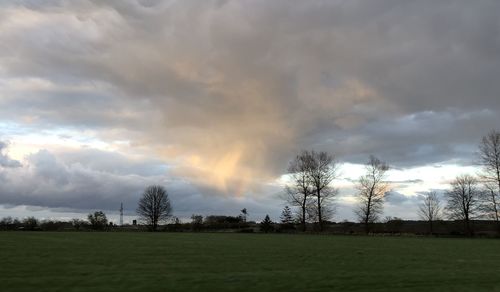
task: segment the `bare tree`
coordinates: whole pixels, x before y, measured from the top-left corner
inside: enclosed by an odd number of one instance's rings
[[[434,191],[430,191],[425,194],[423,202],[419,206],[418,214],[421,219],[429,222],[429,230],[430,234],[433,234],[433,222],[441,219],[441,212],[442,210],[440,202],[436,192]]]
[[[165,221],[171,216],[172,210],[171,204],[168,195],[167,191],[162,186],[154,185],[146,188],[140,200],[138,205],[137,212],[143,222],[144,222],[149,226],[152,231],[156,231],[159,224]]]
[[[499,216],[500,218],[499,199],[500,199],[497,192],[497,188],[495,184],[487,182],[483,182],[484,187],[481,193],[482,194],[481,199],[482,197],[481,211],[484,216],[489,219],[495,220],[497,227],[497,231],[500,232],[500,225]]]
[[[459,220],[463,221],[466,234],[472,235],[473,231],[471,225],[471,220],[475,218],[478,215],[481,208],[480,200],[481,196],[481,191],[478,186],[478,180],[473,176],[465,174],[457,177],[451,184],[451,189],[446,192],[448,200],[446,208],[450,219]]]
[[[484,183],[486,189],[484,198],[485,200],[484,210],[487,216],[495,220],[498,227],[500,220],[500,133],[494,130],[483,137],[479,147],[479,156],[483,171],[480,176]]]
[[[306,230],[306,223],[311,205],[311,197],[313,193],[313,187],[307,171],[308,167],[307,155],[304,151],[302,154],[296,156],[293,161],[290,162],[288,169],[291,179],[290,185],[285,186],[286,201],[291,205],[299,208],[298,217],[301,223],[303,232]]]
[[[313,187],[313,194],[316,200],[315,208],[313,210],[318,223],[319,230],[323,231],[323,221],[330,219],[333,213],[332,199],[337,195],[337,190],[331,184],[338,176],[339,165],[334,156],[324,152],[306,151],[301,154],[305,157],[307,169],[307,175]]]
[[[384,181],[386,171],[389,169],[388,165],[377,158],[373,156],[370,156],[369,160],[365,167],[367,173],[359,178],[357,187],[358,189],[358,194],[359,206],[355,213],[359,219],[365,226],[366,233],[369,233],[371,224],[379,219],[379,216],[382,215],[384,199],[389,187],[388,183]]]
[[[333,194],[328,193],[328,194],[323,193],[321,196],[321,209],[318,208],[316,195],[315,194],[314,199],[311,203],[311,205],[308,209],[308,217],[315,222],[319,224],[317,226],[320,231],[323,229],[319,223],[319,219],[321,215],[322,221],[323,226],[325,221],[329,220],[334,217],[336,211],[336,207],[333,203],[331,199],[337,194],[337,190],[333,189]]]

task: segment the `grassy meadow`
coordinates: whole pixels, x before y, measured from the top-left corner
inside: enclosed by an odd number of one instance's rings
[[[500,241],[488,239],[456,239],[309,235],[261,234],[172,233],[51,232],[0,232],[0,291],[10,292],[21,291],[500,291]]]

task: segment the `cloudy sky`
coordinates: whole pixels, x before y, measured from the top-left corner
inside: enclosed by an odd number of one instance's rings
[[[142,190],[149,184],[163,184],[170,193],[175,215],[185,218],[194,213],[237,215],[242,208],[248,208],[251,219],[260,220],[267,212],[276,220],[285,203],[279,199],[288,162],[301,149],[325,150],[336,155],[343,164],[341,177],[334,183],[340,188],[336,220],[353,219],[353,182],[363,171],[363,164],[371,153],[392,166],[388,176],[392,189],[383,215],[414,219],[421,192],[446,189],[451,178],[462,173],[476,173],[475,152],[482,135],[500,126],[500,1],[378,1],[152,1],[82,1],[1,1],[0,8],[0,215],[72,218],[102,208],[114,218],[121,201],[131,219]]]

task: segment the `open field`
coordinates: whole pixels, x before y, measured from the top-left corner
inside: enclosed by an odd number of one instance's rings
[[[80,232],[57,233],[41,232],[0,232],[0,291],[201,291],[333,291],[500,291],[500,241],[483,239],[452,239],[295,235],[171,233],[102,233]]]

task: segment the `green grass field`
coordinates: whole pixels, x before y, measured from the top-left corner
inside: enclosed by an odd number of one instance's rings
[[[0,232],[0,291],[249,291],[487,291],[500,291],[500,241],[483,239],[452,239],[300,235],[161,233],[104,233],[76,232],[60,233],[38,232]]]

